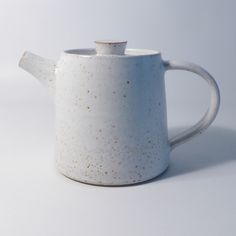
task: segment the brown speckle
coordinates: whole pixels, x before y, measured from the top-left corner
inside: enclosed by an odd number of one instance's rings
[[[130,84],[130,81],[127,81],[127,84]]]
[[[89,105],[88,107],[87,105],[87,109],[90,109]]]
[[[123,94],[123,97],[126,98],[126,94]]]
[[[107,171],[104,172],[107,176],[108,172]]]

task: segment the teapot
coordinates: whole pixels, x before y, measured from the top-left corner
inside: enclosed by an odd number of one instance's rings
[[[179,145],[201,133],[212,123],[216,116],[220,105],[220,92],[215,80],[205,69],[193,63],[163,60],[160,52],[154,50],[136,49],[126,49],[127,41],[101,40],[95,42],[95,48],[75,49],[64,51],[58,62],[41,57],[26,51],[19,62],[19,66],[34,76],[47,88],[54,99],[56,110],[56,141],[55,146],[56,166],[60,173],[74,180],[95,185],[116,186],[136,184],[155,178],[167,169],[169,162],[171,150]],[[164,75],[167,70],[186,70],[199,75],[208,83],[211,95],[209,109],[200,121],[192,127],[181,133],[169,139],[168,134]]]

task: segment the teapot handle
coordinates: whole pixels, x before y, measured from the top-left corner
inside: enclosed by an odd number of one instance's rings
[[[218,112],[220,104],[220,92],[217,84],[215,80],[206,70],[199,66],[195,64],[187,62],[173,61],[164,61],[164,66],[166,71],[169,70],[183,70],[192,72],[201,76],[208,84],[210,88],[210,94],[211,92],[210,101],[210,105],[207,111],[200,121],[190,128],[173,137],[169,140],[171,149],[172,149],[181,144],[185,142],[199,134],[201,134],[204,130],[208,128],[215,118]]]

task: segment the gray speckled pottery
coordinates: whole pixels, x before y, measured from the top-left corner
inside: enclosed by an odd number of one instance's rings
[[[151,179],[159,175],[167,168],[171,149],[200,133],[209,126],[214,119],[218,111],[220,100],[219,90],[215,81],[209,73],[195,64],[175,61],[163,61],[160,53],[152,50],[126,49],[126,41],[96,41],[96,49],[82,49],[70,50],[63,52],[60,59],[57,63],[40,57],[29,52],[25,52],[19,64],[24,69],[40,80],[49,90],[55,99],[56,111],[56,164],[59,171],[69,178],[83,182],[99,185],[124,185],[137,183]],[[165,91],[164,75],[166,71],[171,69],[191,71],[198,74],[210,84],[211,94],[210,106],[204,117],[193,127],[169,140],[167,133],[167,125]]]

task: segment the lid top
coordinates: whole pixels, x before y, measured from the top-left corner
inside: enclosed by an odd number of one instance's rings
[[[126,44],[127,46],[127,41],[121,40],[99,40],[95,41],[96,54],[99,55],[123,55],[125,54]]]
[[[94,40],[95,44],[120,44],[125,43],[126,45],[127,41],[125,40],[95,40],[95,42]]]

